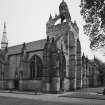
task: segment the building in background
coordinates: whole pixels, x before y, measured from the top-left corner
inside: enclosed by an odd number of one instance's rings
[[[94,87],[102,86],[102,84],[100,84],[99,78],[100,74],[99,69],[99,65],[96,61],[94,56],[94,60],[90,60],[86,57],[85,56],[83,52],[82,61],[82,79],[83,85],[82,86],[83,88]]]

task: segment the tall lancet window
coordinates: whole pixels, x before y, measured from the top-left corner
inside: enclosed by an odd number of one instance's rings
[[[30,75],[31,79],[41,80],[40,79],[42,78],[43,72],[43,68],[42,61],[39,56],[35,55],[31,58],[30,65]]]

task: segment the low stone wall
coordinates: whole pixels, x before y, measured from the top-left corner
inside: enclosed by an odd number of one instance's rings
[[[8,85],[7,81],[3,80],[5,81],[0,80],[0,89],[7,89]]]
[[[76,83],[77,83],[77,87],[75,88],[79,89],[82,88],[81,80],[79,78]]]
[[[2,80],[4,81],[0,80],[0,89],[15,89],[15,81],[13,80]]]
[[[53,93],[58,93],[60,90],[60,77],[53,77],[52,80],[52,82],[50,86],[50,92]]]
[[[47,83],[43,83],[43,92],[47,93],[48,92],[50,91],[50,83],[46,82]]]
[[[43,89],[42,84],[42,80],[20,80],[19,83],[19,90],[27,90],[31,91],[29,90],[36,91],[42,91],[42,87]]]
[[[7,89],[11,89],[10,90],[15,88],[15,84],[14,80],[11,80],[7,81]]]
[[[64,89],[65,91],[69,91],[70,87],[70,80],[66,78],[64,80]]]

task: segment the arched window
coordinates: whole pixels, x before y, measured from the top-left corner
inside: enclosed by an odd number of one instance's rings
[[[42,61],[39,56],[35,55],[31,58],[30,63],[30,78],[33,79],[40,80],[42,78],[43,72],[43,68]]]

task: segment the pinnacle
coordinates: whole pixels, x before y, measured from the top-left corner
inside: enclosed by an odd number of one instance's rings
[[[6,27],[6,22],[4,20],[4,30]]]

